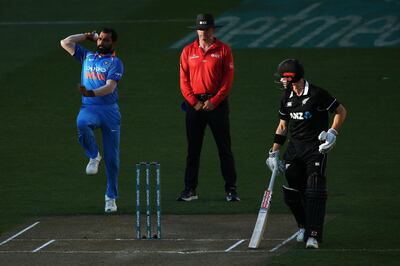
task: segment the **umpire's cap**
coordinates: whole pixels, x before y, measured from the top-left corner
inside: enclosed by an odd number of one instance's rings
[[[295,59],[284,59],[278,66],[277,72],[278,72],[279,77],[290,77],[292,78],[292,82],[297,82],[302,78],[304,77],[304,68],[302,64],[299,60]]]
[[[204,30],[210,28],[214,28],[221,27],[221,25],[215,25],[214,20],[214,18],[212,14],[198,14],[196,20],[196,25],[190,28],[192,28],[198,30]]]

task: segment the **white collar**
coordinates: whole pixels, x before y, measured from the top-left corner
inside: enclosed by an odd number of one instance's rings
[[[303,95],[307,95],[309,90],[309,85],[308,81],[305,80],[305,86],[303,92],[302,96]]]

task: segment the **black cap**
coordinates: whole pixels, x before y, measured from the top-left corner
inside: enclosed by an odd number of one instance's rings
[[[219,25],[215,25],[214,20],[214,18],[212,14],[198,14],[196,20],[196,26],[190,28],[192,28],[198,30],[204,30],[209,28],[213,28],[222,27]]]

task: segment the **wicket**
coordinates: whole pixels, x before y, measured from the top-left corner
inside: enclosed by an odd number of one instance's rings
[[[136,164],[136,238],[139,239],[143,238],[146,239],[161,239],[161,193],[160,170],[160,164],[157,162],[140,162]],[[141,238],[141,214],[140,197],[141,187],[140,183],[141,177],[141,171],[143,165],[145,167],[146,195],[146,234]],[[151,205],[150,194],[151,186],[150,182],[151,176],[151,167],[153,166],[155,170],[155,184],[156,196],[155,200],[156,210],[156,220],[157,232],[152,237],[151,232]]]

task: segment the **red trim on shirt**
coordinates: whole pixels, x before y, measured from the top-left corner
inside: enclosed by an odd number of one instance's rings
[[[199,46],[199,41],[198,39],[185,47],[182,52],[180,60],[180,86],[182,95],[193,107],[198,101],[194,94],[213,94],[214,96],[209,100],[217,107],[229,94],[233,83],[234,71],[234,66],[232,53],[229,46],[216,39],[209,49],[205,53]]]

